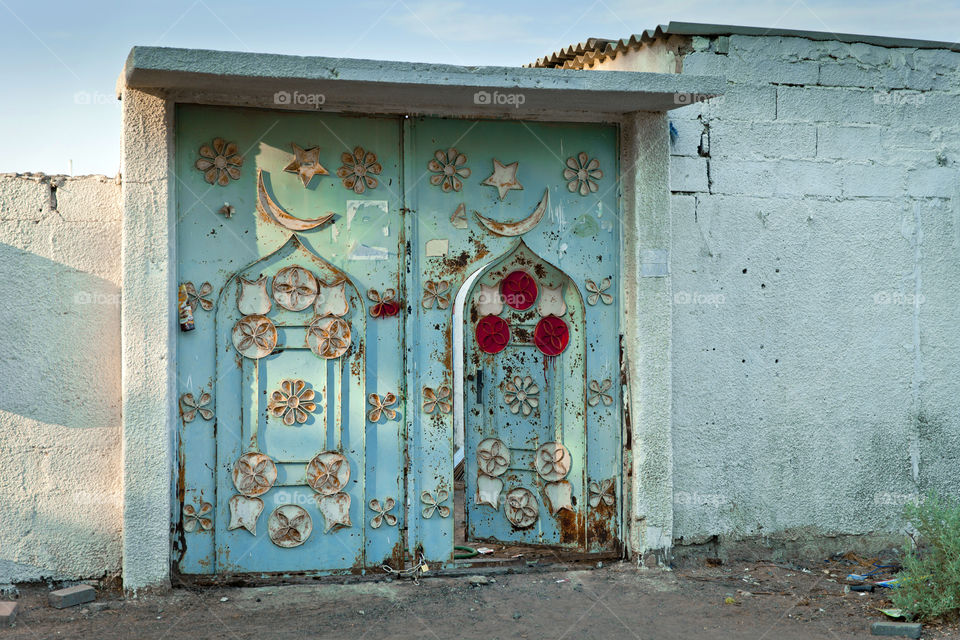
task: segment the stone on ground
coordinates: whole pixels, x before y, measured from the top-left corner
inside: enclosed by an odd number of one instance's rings
[[[49,594],[49,603],[52,607],[60,609],[69,607],[93,601],[96,597],[96,592],[94,588],[88,585],[78,585],[54,591]]]

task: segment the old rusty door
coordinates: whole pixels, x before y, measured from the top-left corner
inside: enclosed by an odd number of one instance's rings
[[[453,468],[455,451],[462,448],[465,461],[466,538],[551,546],[587,552],[618,550],[620,537],[621,423],[619,388],[619,302],[616,295],[620,260],[617,127],[603,124],[572,124],[415,118],[407,121],[404,137],[405,195],[410,219],[408,349],[410,402],[409,549],[429,559],[448,560],[455,537]]]
[[[399,301],[404,267],[401,176],[401,119],[181,106],[176,121],[177,250],[185,316],[192,315],[193,330],[179,332],[177,362],[181,417],[175,538],[179,571],[186,573],[338,572],[379,565],[402,556],[404,521],[403,501],[405,389],[402,316]]]

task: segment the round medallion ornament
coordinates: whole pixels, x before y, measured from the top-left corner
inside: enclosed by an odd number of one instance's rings
[[[509,449],[501,440],[494,438],[488,438],[481,441],[477,446],[477,460],[480,472],[489,476],[494,477],[500,476],[508,469],[510,461],[510,453]]]
[[[563,444],[556,442],[549,442],[540,446],[535,453],[535,469],[542,478],[548,482],[555,482],[561,480],[569,473],[572,459],[570,453]]]
[[[317,356],[327,359],[339,358],[347,351],[351,343],[351,331],[350,326],[345,320],[335,317],[326,317],[315,321],[309,328],[307,332],[307,341],[310,348]]]
[[[267,356],[272,352],[277,342],[277,331],[272,321],[264,315],[250,315],[244,317],[234,325],[231,336],[233,344],[238,352],[244,357],[252,359],[259,359]]]
[[[309,270],[297,265],[282,268],[275,276],[272,284],[273,296],[278,305],[290,311],[300,311],[310,306],[315,300],[318,290],[317,280]]]
[[[530,528],[537,520],[539,515],[539,505],[533,493],[527,489],[521,487],[512,490],[506,494],[505,516],[514,527],[520,529]]]
[[[538,290],[537,283],[531,275],[523,271],[518,270],[506,275],[501,283],[501,293],[506,304],[515,309],[522,311],[530,308],[534,303],[538,294]]]
[[[259,496],[270,490],[277,478],[277,469],[275,464],[269,456],[258,452],[250,452],[241,456],[234,465],[232,475],[233,483],[240,494],[249,497]]]
[[[327,496],[333,495],[343,490],[350,477],[350,468],[349,461],[340,453],[333,451],[326,451],[318,454],[311,460],[306,469],[306,479],[311,488],[318,493]]]
[[[304,543],[312,532],[312,520],[308,512],[300,506],[289,504],[278,506],[272,513],[268,520],[267,527],[270,540],[279,547],[290,548],[298,546]]]
[[[504,319],[497,316],[485,316],[478,321],[475,332],[476,341],[480,349],[486,353],[494,354],[500,352],[506,347],[510,340],[510,330],[508,324]]]
[[[534,343],[541,352],[548,356],[556,356],[563,352],[569,343],[569,330],[565,321],[560,318],[553,316],[548,316],[540,319],[535,328],[534,333]]]

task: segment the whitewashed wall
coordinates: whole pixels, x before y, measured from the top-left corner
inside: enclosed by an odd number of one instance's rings
[[[120,499],[121,475],[120,434],[120,250],[121,235],[120,186],[115,180],[96,176],[78,177],[0,174],[0,296],[4,329],[0,337],[0,585],[31,580],[102,577],[119,571],[121,554]]]
[[[726,96],[670,112],[675,132],[671,150],[673,312],[672,317],[674,542],[679,545],[749,538],[781,542],[875,532],[897,540],[903,503],[932,488],[958,496],[960,447],[960,54],[941,50],[890,48],[793,38],[732,36],[694,39],[682,60],[682,73],[727,76]],[[594,68],[636,68],[650,68],[649,55],[628,54]]]

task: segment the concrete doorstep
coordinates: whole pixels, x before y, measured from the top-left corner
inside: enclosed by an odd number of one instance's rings
[[[871,634],[879,636],[892,636],[896,637],[921,638],[922,625],[919,623],[895,622],[891,621],[878,621],[871,624]]]

